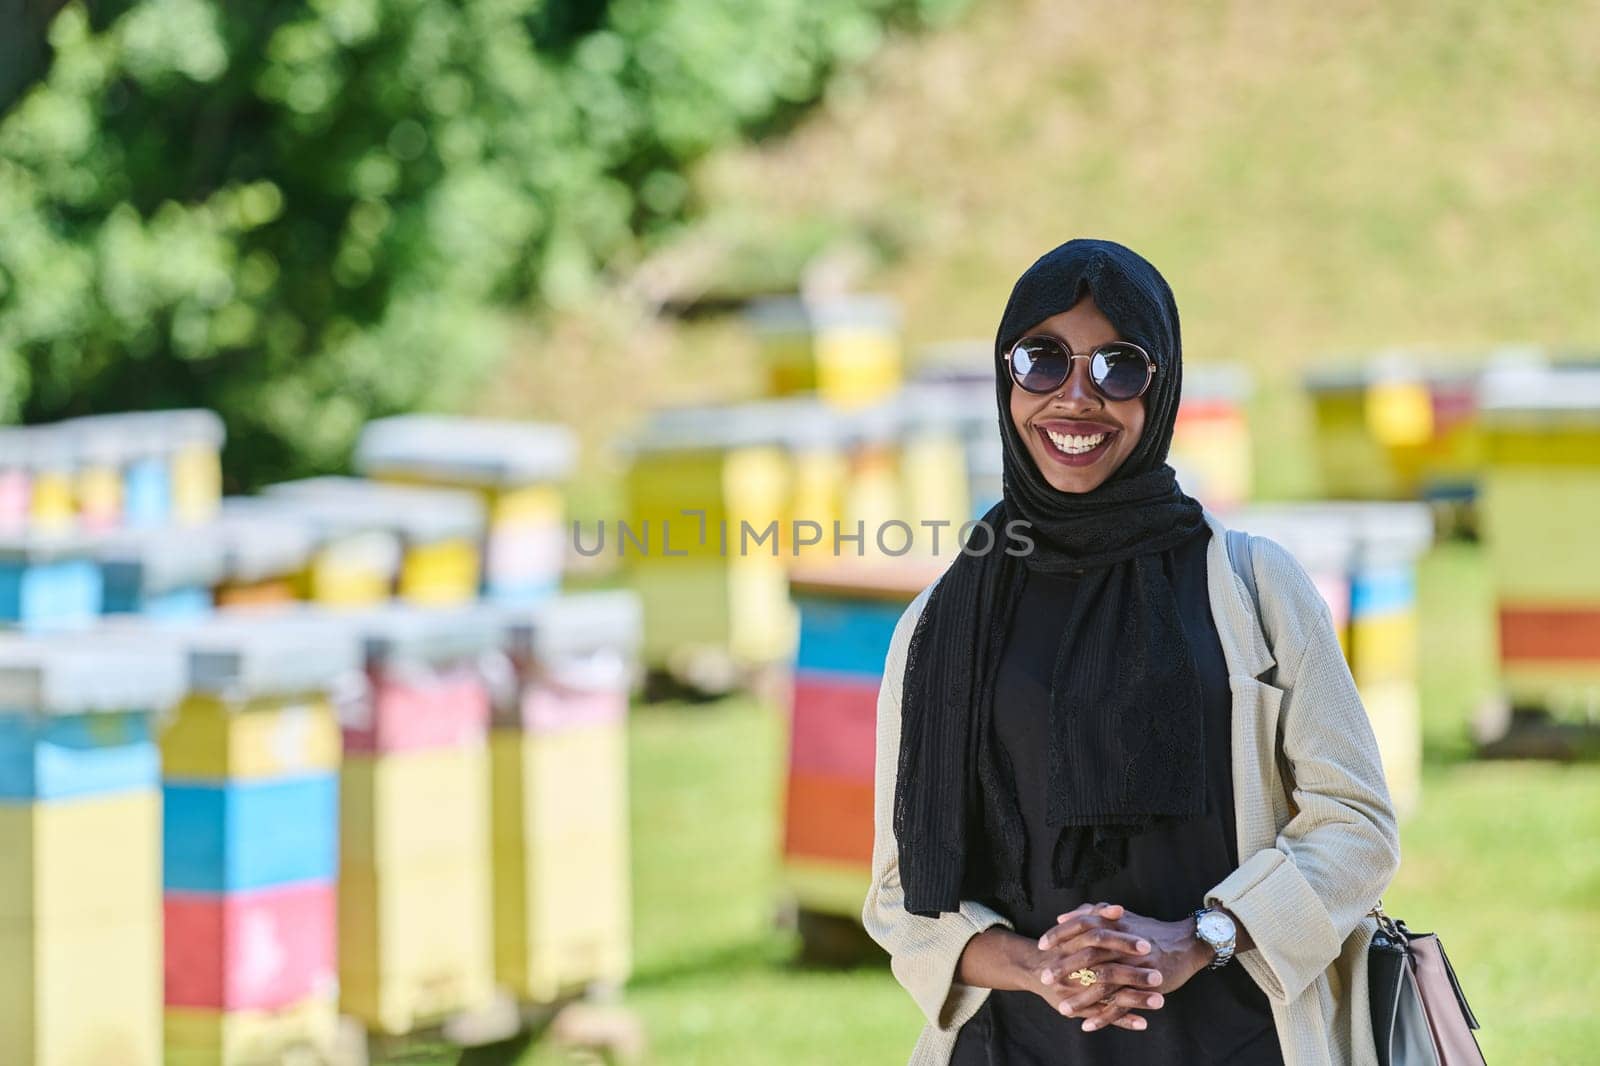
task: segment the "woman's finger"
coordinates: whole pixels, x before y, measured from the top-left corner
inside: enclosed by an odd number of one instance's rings
[[[1147,938],[1110,926],[1097,926],[1079,927],[1075,920],[1058,926],[1040,937],[1039,946],[1041,951],[1069,953],[1090,948],[1100,948],[1130,955],[1145,955],[1151,951],[1152,945]]]
[[[1049,957],[1040,972],[1041,983],[1046,985],[1078,987],[1078,983],[1068,980],[1069,974],[1085,969],[1091,969],[1101,964],[1119,960],[1124,957],[1112,952],[1097,948],[1088,948],[1065,954],[1061,954]]]
[[[1075,1011],[1081,1013],[1091,1011],[1095,1003],[1107,995],[1107,985],[1142,991],[1148,996],[1163,979],[1159,970],[1108,963],[1090,968],[1097,979],[1094,986],[1077,986],[1069,972],[1063,986],[1065,998],[1073,1007]]]
[[[1045,962],[1037,978],[1045,984],[1066,984],[1067,974],[1099,966],[1104,962],[1142,962],[1150,951],[1139,951],[1139,944],[1145,942],[1127,933],[1115,933],[1114,938],[1106,938],[1103,944],[1096,943],[1085,946],[1089,938],[1084,938],[1045,953]]]
[[[1071,917],[1092,910],[1111,910],[1115,912],[1104,916],[1116,918],[1121,917],[1124,910],[1123,905],[1104,902],[1094,904],[1084,903],[1063,915],[1057,915],[1057,924],[1067,921]]]
[[[1164,1005],[1165,999],[1159,992],[1152,993],[1126,988],[1118,991],[1094,1007],[1082,1012],[1084,1019],[1082,1027],[1087,1032],[1114,1026],[1138,1031],[1146,1028],[1147,1022],[1143,1016],[1135,1012],[1135,1008],[1142,1010],[1155,1010]]]

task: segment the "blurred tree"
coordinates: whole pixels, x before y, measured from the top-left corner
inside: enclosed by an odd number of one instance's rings
[[[219,409],[230,427],[229,469],[242,486],[341,464],[363,420],[411,408],[457,403],[499,353],[505,309],[581,301],[607,267],[691,211],[684,167],[713,146],[764,129],[817,97],[831,68],[867,57],[890,24],[916,25],[953,14],[966,0],[293,0],[267,5],[221,5],[209,0],[140,0],[99,31],[75,2],[53,21],[51,71],[0,120],[0,416],[43,420],[92,411],[196,404]]]

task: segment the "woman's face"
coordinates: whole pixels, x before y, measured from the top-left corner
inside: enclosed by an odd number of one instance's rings
[[[1061,492],[1086,493],[1103,483],[1134,450],[1141,436],[1145,418],[1144,396],[1120,401],[1106,399],[1090,382],[1088,360],[1074,357],[1069,378],[1059,389],[1043,395],[1028,392],[1011,382],[1010,415],[1034,462],[1048,483]],[[1051,335],[1065,342],[1073,353],[1086,355],[1100,344],[1124,339],[1087,295],[1072,308],[1046,319],[1025,331],[1024,335]]]

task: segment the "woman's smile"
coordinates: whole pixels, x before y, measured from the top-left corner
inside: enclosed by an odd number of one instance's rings
[[[1034,423],[1034,428],[1044,441],[1043,453],[1053,459],[1068,466],[1087,466],[1099,461],[1111,452],[1118,430],[1106,424],[1082,420],[1051,419]]]

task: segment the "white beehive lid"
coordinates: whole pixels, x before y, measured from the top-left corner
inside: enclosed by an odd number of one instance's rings
[[[275,484],[264,490],[267,499],[289,501],[307,519],[350,533],[373,529],[393,531],[410,543],[424,543],[459,537],[474,539],[481,537],[486,524],[486,509],[482,500],[472,491],[444,488],[414,487],[348,477],[319,477]]]
[[[135,632],[117,636],[88,634],[71,637],[7,637],[0,640],[0,712],[27,712],[62,715],[125,711],[161,711],[179,700],[184,690],[184,662],[179,650],[168,641],[143,638]]]
[[[356,470],[369,475],[410,474],[475,485],[506,487],[561,480],[570,475],[577,462],[577,438],[568,427],[546,423],[506,421],[442,415],[414,414],[375,420],[365,425],[356,446]]]

